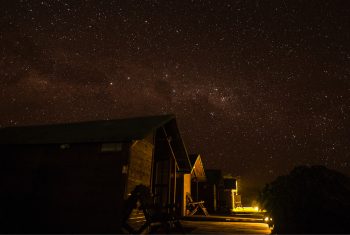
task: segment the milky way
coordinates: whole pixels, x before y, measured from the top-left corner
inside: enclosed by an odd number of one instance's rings
[[[174,113],[177,117],[179,127],[189,152],[201,154],[206,168],[217,168],[240,178],[247,185],[260,186],[280,175],[288,172],[296,165],[321,164],[345,173],[349,172],[350,110],[350,9],[348,1],[282,1],[208,1],[123,1],[24,1],[3,2],[0,11],[0,41],[1,45],[0,70],[0,126],[26,125],[122,118],[126,117]]]

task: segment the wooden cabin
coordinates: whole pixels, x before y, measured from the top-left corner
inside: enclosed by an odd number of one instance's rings
[[[206,207],[209,213],[214,214],[222,211],[222,209],[225,205],[224,206],[225,203],[223,199],[224,194],[224,190],[223,179],[221,170],[211,169],[206,169],[205,172],[207,181],[198,183],[198,200],[204,200],[206,205]]]
[[[191,165],[191,167],[190,171],[181,172],[183,173],[183,180],[179,182],[184,182],[184,185],[178,186],[182,188],[184,188],[182,197],[186,198],[186,194],[190,192],[190,194],[194,200],[198,201],[198,185],[200,182],[204,182],[206,181],[206,177],[201,157],[199,154],[190,154],[189,157]],[[186,201],[185,199],[182,203],[181,208],[181,213],[182,217],[187,215],[186,206]]]
[[[125,119],[52,125],[19,127],[9,127],[0,129],[0,233],[121,233],[122,210],[124,201],[137,184],[143,184],[150,187],[158,205],[165,207],[169,204],[179,204],[185,199],[177,196],[184,188],[176,188],[177,180],[182,180],[178,173],[191,170],[191,165],[174,116],[170,115]]]
[[[237,181],[238,180],[233,177],[229,175],[223,177],[224,189],[223,195],[223,199],[225,206],[224,208],[221,208],[225,211],[230,212],[234,209],[239,206],[242,206],[240,200],[240,195],[238,195]]]

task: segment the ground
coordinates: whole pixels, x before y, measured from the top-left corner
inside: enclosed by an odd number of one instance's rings
[[[263,223],[249,222],[227,222],[205,221],[182,221],[181,223],[185,229],[187,233],[196,234],[270,234],[271,232],[267,224]]]

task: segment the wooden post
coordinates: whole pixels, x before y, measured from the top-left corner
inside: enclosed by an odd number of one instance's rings
[[[198,183],[199,185],[198,178],[196,181],[196,200],[199,201],[199,188]]]
[[[175,204],[176,202],[176,191],[177,189],[176,184],[177,186],[176,182],[177,174],[176,176],[177,172],[177,168],[175,163],[173,167],[174,173],[174,179],[173,183],[174,185],[173,200],[172,204]]]
[[[213,187],[213,197],[214,195],[213,199],[214,197],[213,203],[214,211],[216,211],[217,207],[217,199],[216,188],[216,184],[214,184]]]
[[[191,193],[191,174],[184,174],[183,177],[184,184],[183,188],[182,203],[182,216],[183,216],[187,215],[186,210],[186,195],[187,193]]]

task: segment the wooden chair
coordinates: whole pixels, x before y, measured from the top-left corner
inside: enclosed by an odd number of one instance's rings
[[[183,228],[178,218],[174,213],[164,212],[164,208],[160,208],[155,205],[154,200],[150,192],[149,188],[143,185],[137,185],[127,200],[126,200],[124,212],[123,224],[123,228],[129,233],[135,234],[152,233],[180,233],[184,234]],[[137,228],[133,228],[128,222],[129,216],[131,215],[133,208],[137,206],[138,201],[140,205],[140,209],[143,211],[145,222],[141,226]]]
[[[195,214],[200,208],[202,212],[203,212],[205,216],[209,216],[209,214],[207,210],[204,206],[204,201],[194,202],[192,198],[190,193],[186,193],[186,209],[189,210],[189,214],[187,215],[191,216]]]

